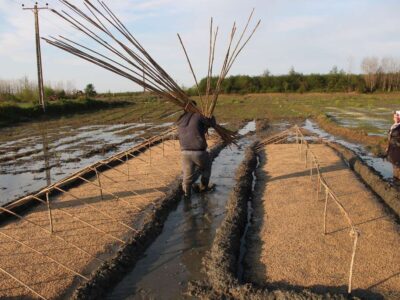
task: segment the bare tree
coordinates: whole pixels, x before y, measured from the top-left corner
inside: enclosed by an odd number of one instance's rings
[[[364,58],[361,64],[362,71],[364,72],[364,76],[367,88],[370,92],[373,92],[376,88],[378,79],[379,71],[379,59],[376,57],[368,57]]]

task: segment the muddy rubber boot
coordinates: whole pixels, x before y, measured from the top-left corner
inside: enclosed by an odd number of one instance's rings
[[[184,197],[183,195],[184,200],[190,200],[191,196],[191,188],[190,186],[188,187],[183,188],[183,189]]]
[[[200,193],[200,185],[197,183],[193,183],[192,185],[192,189],[194,193]]]
[[[215,184],[209,184],[206,186],[202,185],[204,184],[198,184],[196,183],[192,185],[193,191],[196,193],[203,193],[208,192],[214,190],[215,186]]]

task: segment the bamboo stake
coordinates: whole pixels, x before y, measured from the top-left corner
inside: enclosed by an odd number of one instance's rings
[[[352,285],[353,269],[355,258],[357,246],[358,241],[359,233],[356,229],[352,229],[351,235],[355,236],[354,237],[353,249],[352,254],[350,266],[349,276],[348,293],[351,294],[352,290]]]
[[[101,188],[102,186],[102,184],[100,179],[100,175],[97,169],[98,168],[94,168],[98,182],[98,184]],[[100,189],[100,195],[102,200],[104,200],[103,193],[102,189]]]
[[[130,176],[129,161],[128,154],[126,154],[126,158],[127,172],[127,179],[128,181],[130,180]]]
[[[52,213],[50,205],[49,196],[49,192],[47,192],[46,195],[46,200],[48,211],[49,218],[50,228],[51,233],[53,233],[53,226]]]
[[[324,216],[324,235],[328,234],[327,233],[326,227],[327,219],[327,211],[328,199],[329,195],[327,187],[325,187],[325,194],[326,192],[325,199]]]

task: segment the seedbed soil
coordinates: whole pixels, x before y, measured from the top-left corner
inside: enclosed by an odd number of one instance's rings
[[[249,240],[249,249],[246,256],[246,280],[256,285],[274,289],[300,291],[305,288],[318,294],[327,292],[345,295],[348,281],[348,274],[353,243],[349,233],[349,227],[341,212],[333,202],[328,203],[327,235],[323,235],[323,216],[325,195],[320,194],[320,198],[316,199],[315,183],[311,183],[308,169],[299,157],[299,152],[296,144],[278,144],[265,146],[261,162],[262,167],[257,171],[258,185],[253,203],[254,212]],[[331,148],[322,144],[311,144],[311,149],[317,156],[321,165],[322,174],[348,212],[356,227],[361,230],[354,268],[353,283],[353,295],[363,298],[377,298],[398,299],[400,295],[400,254],[398,250],[400,245],[399,226],[394,218],[381,204],[379,200],[357,177]]]
[[[157,231],[150,229],[162,226],[161,211],[166,211],[164,201],[173,201],[179,193],[179,181],[181,171],[179,146],[176,140],[165,141],[163,156],[162,143],[151,148],[151,164],[149,163],[150,151],[145,151],[137,157],[129,160],[130,176],[128,181],[126,162],[100,174],[103,191],[103,200],[97,187],[86,182],[67,191],[71,194],[63,194],[51,197],[50,201],[52,210],[54,230],[53,236],[37,227],[21,220],[11,220],[2,226],[1,231],[45,254],[86,277],[98,280],[99,276],[94,273],[103,263],[77,249],[73,245],[78,246],[103,261],[110,262],[124,246],[137,244],[143,247]],[[47,298],[70,298],[77,287],[85,284],[86,280],[80,278],[60,265],[5,236],[1,236],[0,241],[1,256],[0,266],[14,276]],[[0,272],[0,298],[36,298],[31,292],[4,274]],[[47,207],[44,203],[25,212],[25,218],[48,229],[50,226]],[[86,298],[93,292],[82,288],[83,292],[74,294],[78,298]],[[54,237],[56,234],[69,242],[64,242]],[[212,139],[209,144],[214,146],[217,141]],[[92,182],[97,184],[97,178],[91,178]],[[110,194],[118,195],[118,200],[114,197]],[[108,272],[101,272],[100,277]],[[132,230],[124,225],[134,228]],[[98,210],[106,214],[101,214]]]
[[[253,225],[247,223],[249,217],[249,213],[252,209],[249,203],[253,201],[255,183],[259,156],[257,149],[258,142],[255,142],[247,149],[245,158],[235,174],[237,182],[230,196],[227,206],[227,213],[219,229],[218,229],[211,249],[203,259],[204,270],[207,275],[207,280],[204,282],[193,282],[189,285],[188,294],[203,299],[292,299],[343,299],[352,298],[340,294],[322,293],[315,293],[306,289],[281,288],[277,287],[266,287],[266,285],[258,286],[252,283],[244,283],[242,278],[239,278],[239,270],[242,266],[245,270],[255,267],[253,265],[249,265],[246,259],[242,260],[243,254],[246,256],[249,247],[248,243],[243,244],[243,240],[249,240],[245,237],[252,232]],[[245,236],[245,231],[246,225],[250,225],[250,231]]]

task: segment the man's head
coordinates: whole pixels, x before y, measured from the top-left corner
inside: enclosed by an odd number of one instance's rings
[[[394,113],[393,117],[394,123],[400,123],[400,111],[396,111],[392,112]]]

